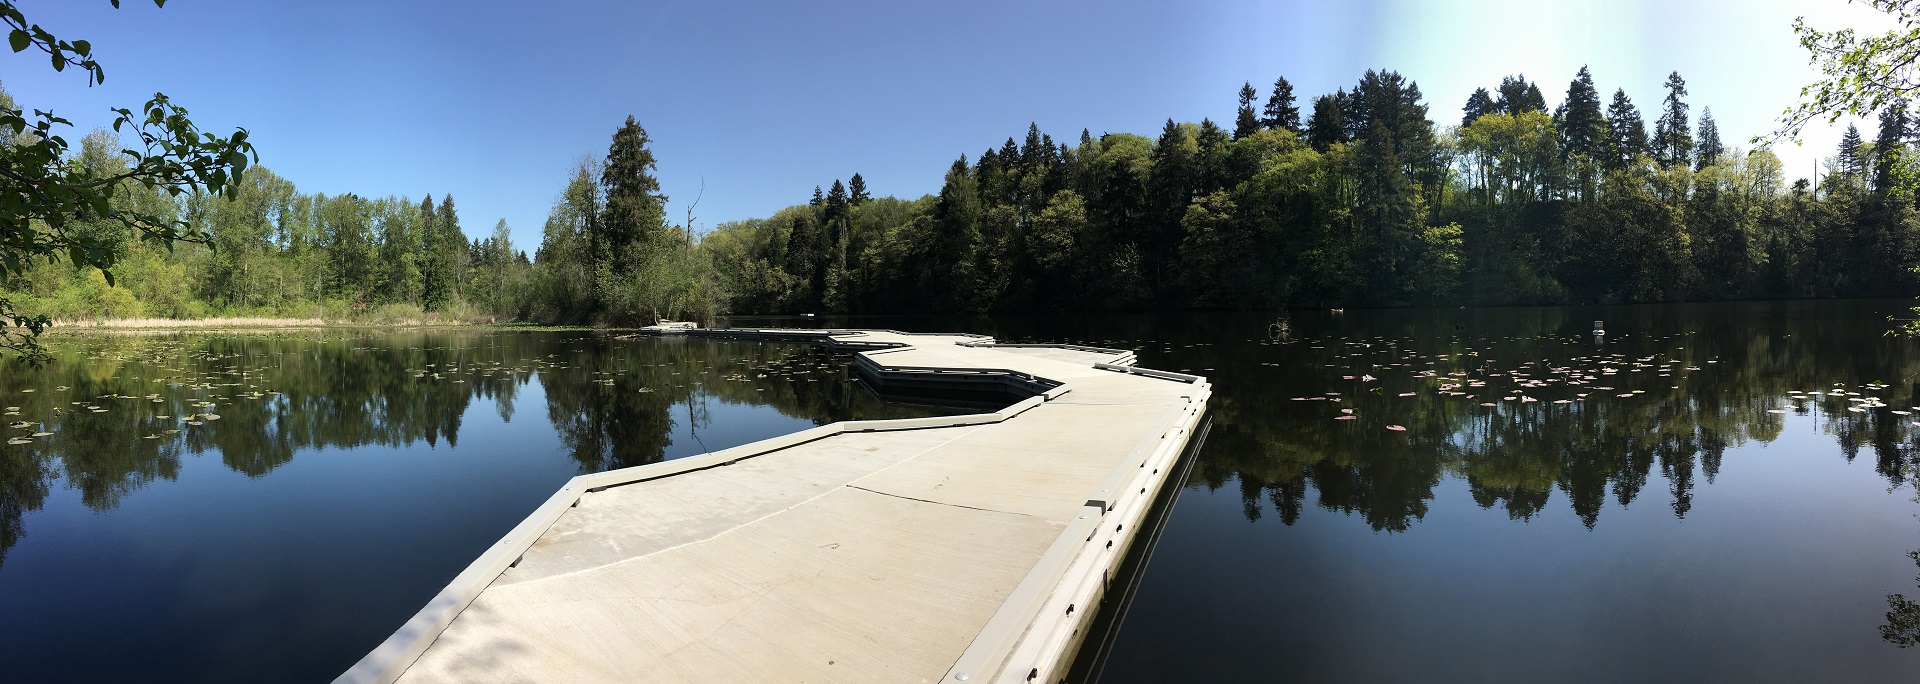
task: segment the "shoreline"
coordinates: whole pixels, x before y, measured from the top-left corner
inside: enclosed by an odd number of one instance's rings
[[[387,322],[308,318],[218,317],[201,319],[118,319],[75,321],[56,321],[47,327],[43,335],[183,331],[255,331],[364,328],[401,329],[443,328],[497,329],[502,330],[617,330],[621,329],[589,326],[547,325],[527,323],[466,322],[460,321],[433,322],[417,320],[407,320]]]

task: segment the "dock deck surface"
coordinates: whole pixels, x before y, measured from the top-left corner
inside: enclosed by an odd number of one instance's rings
[[[578,478],[490,553],[342,681],[463,682],[608,681],[635,682],[901,682],[1046,680],[1066,671],[1084,624],[1145,511],[1203,409],[1209,388],[1203,379],[1128,371],[1132,355],[1106,350],[996,346],[976,336],[910,335],[885,331],[836,331],[831,339],[899,347],[862,352],[870,365],[892,368],[1013,371],[1057,383],[1052,389],[993,415],[842,424],[709,455]]]

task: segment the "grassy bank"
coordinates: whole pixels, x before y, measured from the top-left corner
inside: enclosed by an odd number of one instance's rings
[[[64,334],[123,333],[180,330],[281,330],[331,328],[390,328],[455,327],[506,330],[590,330],[598,328],[583,326],[554,326],[520,322],[472,321],[430,315],[425,317],[390,319],[359,318],[215,317],[193,319],[137,318],[57,321],[45,332],[50,335]]]

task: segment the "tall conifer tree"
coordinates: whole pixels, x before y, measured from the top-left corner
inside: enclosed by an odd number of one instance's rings
[[[1347,125],[1340,99],[1335,95],[1315,97],[1313,113],[1307,130],[1309,143],[1315,150],[1325,152],[1332,144],[1345,142]]]
[[[1661,117],[1657,120],[1653,146],[1655,157],[1663,166],[1684,165],[1689,163],[1693,144],[1688,115],[1689,106],[1683,99],[1688,93],[1685,82],[1677,72],[1671,72],[1665,84],[1668,92],[1663,104]]]
[[[1249,83],[1244,83],[1238,94],[1238,107],[1236,111],[1236,126],[1234,131],[1233,138],[1238,139],[1248,136],[1260,129],[1260,121],[1253,103],[1258,94]]]
[[[1501,112],[1514,115],[1532,111],[1546,111],[1546,104],[1543,95],[1536,84],[1527,81],[1523,74],[1503,78],[1498,90],[1499,96],[1496,102],[1496,109]]]
[[[1704,108],[1699,127],[1699,133],[1694,162],[1696,171],[1719,164],[1724,153],[1724,147],[1718,132],[1716,123],[1709,108]]]
[[[421,305],[423,309],[434,310],[444,301],[444,274],[448,266],[438,238],[440,227],[435,208],[433,197],[429,193],[423,200],[419,208],[419,229],[417,254],[415,261],[419,268],[421,279]]]
[[[606,234],[605,245],[613,255],[635,241],[658,238],[666,225],[665,212],[666,196],[660,193],[660,186],[654,175],[656,163],[653,153],[648,147],[650,140],[646,131],[630,115],[613,136],[602,172],[601,182],[605,195],[601,229]]]
[[[1842,174],[1852,177],[1859,177],[1865,165],[1862,156],[1863,140],[1856,126],[1850,124],[1843,135],[1837,150],[1836,164]]]
[[[1262,123],[1266,128],[1276,130],[1288,130],[1297,133],[1302,132],[1300,109],[1296,105],[1296,98],[1291,84],[1286,78],[1280,77],[1275,81],[1272,92],[1264,107]]]
[[[1468,126],[1482,116],[1496,112],[1498,108],[1489,91],[1484,88],[1476,88],[1462,108],[1463,115],[1461,123],[1462,127]]]
[[[438,250],[443,267],[440,297],[442,305],[455,301],[460,297],[463,284],[462,276],[469,262],[463,230],[460,226],[453,198],[450,193],[444,195],[436,213]]]
[[[1609,106],[1607,116],[1611,130],[1610,143],[1611,151],[1609,169],[1620,169],[1634,164],[1637,157],[1649,153],[1647,132],[1641,113],[1622,89],[1617,89]]]
[[[1563,158],[1586,157],[1590,159],[1597,157],[1601,142],[1608,133],[1606,121],[1602,113],[1599,96],[1587,67],[1583,65],[1577,73],[1576,77],[1569,85],[1563,106],[1559,129]]]
[[[849,202],[851,206],[859,206],[867,201],[871,199],[866,185],[862,176],[858,173],[854,173],[849,182]]]
[[[1912,126],[1909,116],[1907,101],[1897,99],[1879,114],[1879,129],[1874,148],[1875,152],[1873,186],[1877,192],[1884,192],[1892,187],[1894,165],[1906,149]]]

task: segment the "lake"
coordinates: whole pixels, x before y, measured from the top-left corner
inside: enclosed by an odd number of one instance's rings
[[[982,332],[1010,341],[1063,341],[1138,349],[1142,366],[1206,374],[1215,384],[1209,430],[1110,647],[1100,681],[1913,681],[1920,649],[1899,647],[1920,635],[1920,534],[1920,342],[1882,335],[1909,301],[1825,301],[1617,307],[1294,312],[1289,315],[1229,313],[1020,317],[738,318],[734,324],[839,325]],[[0,680],[325,681],[353,662],[571,475],[702,453],[837,420],[923,415],[948,409],[883,403],[850,380],[843,357],[803,347],[682,340],[620,340],[595,332],[321,331],[51,338],[58,360],[36,371],[9,366],[0,377],[0,407],[20,407],[0,451],[0,616]]]

